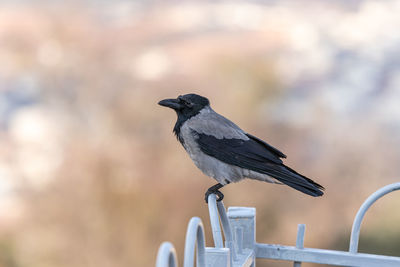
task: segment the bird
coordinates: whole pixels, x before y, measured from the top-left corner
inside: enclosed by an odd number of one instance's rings
[[[248,133],[231,121],[213,110],[210,105],[210,101],[205,97],[191,93],[179,96],[175,99],[165,99],[158,102],[159,105],[173,109],[177,115],[177,120],[173,129],[177,139],[182,145],[196,166],[206,175],[215,179],[218,183],[208,188],[205,194],[205,200],[208,204],[208,196],[215,193],[219,202],[225,197],[220,189],[228,184],[238,182],[244,179],[251,179],[278,184],[284,184],[310,196],[316,197],[324,195],[324,187],[287,166],[282,162],[286,155],[264,141]]]

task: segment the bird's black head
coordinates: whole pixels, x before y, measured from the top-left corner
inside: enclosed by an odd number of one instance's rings
[[[179,96],[175,99],[167,99],[161,100],[158,104],[162,106],[168,107],[173,109],[177,112],[178,116],[183,116],[187,118],[187,119],[196,115],[200,112],[200,110],[209,105],[210,104],[208,99],[199,95],[195,94],[187,94],[185,95],[181,95]]]
[[[180,128],[185,121],[198,114],[204,107],[209,106],[210,103],[208,99],[199,95],[195,94],[187,94],[185,95],[181,95],[174,99],[166,99],[162,100],[158,103],[159,105],[171,108],[175,110],[178,116],[178,119],[173,130],[179,139]]]

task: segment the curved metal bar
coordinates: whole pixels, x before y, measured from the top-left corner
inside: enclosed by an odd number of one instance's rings
[[[368,197],[364,203],[361,206],[357,213],[353,223],[350,241],[349,250],[350,253],[357,253],[358,249],[359,238],[360,230],[361,223],[367,210],[371,207],[372,204],[385,195],[392,192],[396,190],[400,190],[400,183],[394,183],[381,188]]]
[[[204,228],[200,218],[196,217],[192,217],[190,221],[187,230],[185,242],[184,257],[184,267],[194,267],[194,253],[196,249],[197,244],[197,253],[196,257],[197,267],[205,267],[205,245]]]
[[[232,257],[232,258],[235,262],[237,259],[236,251],[235,251],[232,233],[231,228],[226,212],[226,210],[222,201],[218,201],[217,204],[218,209],[222,225],[222,227],[224,232],[226,247],[228,247],[230,250]]]
[[[208,197],[208,203],[209,213],[212,230],[213,237],[214,241],[214,244],[216,248],[223,248],[223,244],[222,233],[220,225],[218,211],[217,206],[216,195],[211,193]]]
[[[176,252],[174,246],[169,242],[163,242],[160,247],[158,251],[156,263],[156,267],[178,267],[177,260]]]

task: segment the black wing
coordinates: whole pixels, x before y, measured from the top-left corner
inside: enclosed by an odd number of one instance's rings
[[[252,135],[247,133],[246,136],[247,136],[254,141],[255,141],[266,148],[268,150],[273,153],[277,156],[281,158],[286,158],[286,155],[282,153],[282,152],[268,144],[264,141]]]
[[[276,179],[285,184],[311,196],[321,196],[323,187],[315,182],[284,165],[280,157],[286,157],[283,153],[269,145],[263,141],[248,134],[249,140],[237,139],[219,139],[213,136],[204,134],[200,134],[196,132],[198,144],[202,152],[226,163],[268,175]]]

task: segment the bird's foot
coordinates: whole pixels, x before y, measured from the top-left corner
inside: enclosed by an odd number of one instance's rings
[[[208,203],[208,198],[210,194],[216,194],[218,196],[217,201],[222,201],[224,197],[223,193],[218,190],[212,191],[207,190],[207,192],[205,194],[205,202]]]
[[[219,183],[211,187],[206,191],[205,196],[205,202],[208,203],[208,198],[210,194],[216,194],[218,196],[217,201],[222,201],[224,197],[223,193],[218,190],[223,187],[223,185]]]

